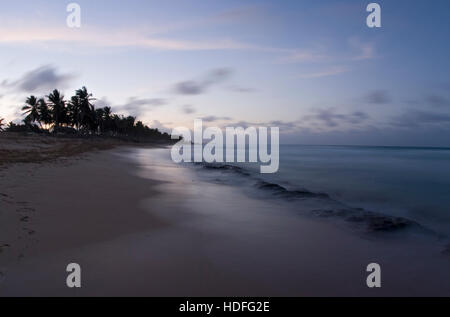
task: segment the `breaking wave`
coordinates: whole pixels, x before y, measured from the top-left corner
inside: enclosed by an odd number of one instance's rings
[[[391,232],[403,230],[414,227],[419,228],[426,229],[418,223],[412,220],[402,217],[393,216],[360,208],[349,207],[343,203],[333,199],[326,193],[318,193],[310,191],[306,189],[299,189],[291,190],[278,183],[273,183],[263,180],[254,173],[242,167],[230,164],[208,163],[195,163],[194,165],[206,170],[210,170],[228,174],[231,173],[244,177],[250,181],[250,185],[259,190],[270,194],[270,196],[265,195],[265,197],[276,199],[281,199],[293,203],[297,201],[314,200],[323,202],[327,206],[333,206],[324,208],[314,208],[309,211],[311,215],[322,218],[334,218],[342,220],[350,224],[358,226],[368,232]],[[217,177],[213,180],[218,181]]]

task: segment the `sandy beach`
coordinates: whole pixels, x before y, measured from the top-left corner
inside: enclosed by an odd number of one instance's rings
[[[9,164],[3,164],[0,173],[1,184],[0,237],[0,296],[281,296],[313,296],[450,295],[448,257],[442,253],[442,247],[432,239],[419,239],[415,236],[364,237],[332,223],[293,214],[282,204],[250,198],[232,186],[205,183],[190,169],[159,159],[167,155],[167,149],[122,146],[102,151],[95,151],[50,161]],[[376,261],[383,266],[383,288],[370,290],[366,285],[366,265]],[[75,262],[82,267],[82,288],[70,290],[66,285],[66,265]]]
[[[379,297],[413,297],[414,305],[403,304],[416,310],[416,297],[450,297],[450,44],[442,39],[450,37],[450,1],[364,1],[358,0],[324,1],[227,0],[147,1],[87,0],[73,1],[2,1],[0,24],[0,298],[21,309],[14,297],[32,297],[31,315],[38,309],[34,297],[115,297],[145,297],[143,303],[151,311],[204,313],[257,312],[254,300],[279,316],[284,309],[304,310],[305,297],[339,297],[330,305],[312,300],[313,309],[340,306],[346,302],[356,312],[356,297],[377,297],[377,303],[365,302],[362,311],[380,305]],[[202,297],[218,297],[210,302]]]

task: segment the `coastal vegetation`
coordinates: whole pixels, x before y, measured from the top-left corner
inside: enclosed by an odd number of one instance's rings
[[[95,99],[85,86],[80,89],[76,90],[74,95],[67,99],[56,89],[44,97],[39,98],[33,95],[28,97],[21,109],[24,119],[20,124],[12,122],[6,125],[3,119],[0,118],[0,131],[9,132],[24,132],[54,135],[59,135],[77,137],[92,137],[96,136],[122,139],[136,141],[171,141],[170,135],[149,127],[135,117],[113,113],[111,107],[107,106],[97,108],[94,104]]]

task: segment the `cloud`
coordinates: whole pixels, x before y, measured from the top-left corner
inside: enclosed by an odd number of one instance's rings
[[[222,39],[191,41],[161,37],[157,37],[156,34],[166,31],[152,27],[139,27],[124,29],[108,29],[96,27],[82,28],[75,30],[65,27],[43,27],[35,25],[26,27],[18,26],[5,26],[0,29],[0,44],[10,44],[43,45],[46,47],[50,45],[70,44],[109,48],[120,47],[136,47],[159,50],[186,51],[225,50],[254,50],[269,51],[273,48],[238,42],[232,39]]]
[[[243,87],[236,85],[231,85],[233,86],[229,86],[229,89],[234,92],[243,93],[250,93],[256,91],[256,89],[247,87]]]
[[[189,105],[184,105],[186,106],[183,106],[181,110],[182,110],[183,113],[188,114],[192,114],[196,112],[196,110],[193,106]]]
[[[428,114],[424,116],[418,113],[412,113],[408,116],[416,120],[424,120],[424,122],[441,122],[441,125],[428,125],[420,128],[404,129],[404,127],[389,125],[375,126],[370,124],[358,125],[369,119],[369,115],[365,113],[356,111],[346,114],[338,113],[332,109],[328,109],[325,111],[321,111],[320,119],[314,118],[305,118],[293,121],[276,120],[265,122],[259,122],[243,121],[219,123],[218,126],[222,129],[229,127],[241,127],[245,129],[249,127],[278,127],[280,132],[280,141],[284,144],[316,144],[321,145],[325,144],[348,145],[387,145],[396,146],[400,145],[411,146],[450,146],[447,136],[449,129],[450,115],[441,118],[435,114]],[[332,128],[328,127],[330,120],[338,123],[338,125],[331,123]],[[347,124],[340,129],[336,127],[343,124]],[[318,115],[316,110],[311,116]],[[356,125],[348,125],[353,122]]]
[[[130,97],[127,102],[128,103],[115,107],[121,111],[125,111],[133,115],[138,116],[147,111],[151,110],[156,107],[162,106],[167,104],[167,101],[165,99],[155,98],[144,98]]]
[[[162,132],[170,133],[172,129],[169,128],[164,125],[164,124],[157,120],[153,120],[153,121],[150,125],[151,128],[156,129],[157,129]]]
[[[108,106],[109,107],[111,106],[111,102],[109,102],[109,100],[105,97],[100,98],[102,99],[97,99],[94,104],[95,104],[96,109],[97,108],[103,108]]]
[[[259,19],[263,19],[263,17],[260,17],[261,10],[259,6],[255,5],[249,6],[248,5],[243,7],[238,7],[227,10],[213,16],[205,21],[211,21],[211,24],[215,25],[221,23],[226,23],[234,25],[241,22],[248,23],[248,22],[253,23]]]
[[[258,128],[259,127],[277,127],[280,129],[280,133],[287,133],[299,131],[301,128],[299,121],[290,121],[276,120],[265,122],[253,122],[243,120],[235,122],[229,122],[218,125],[223,129],[227,127],[241,127],[245,129],[252,127]],[[225,117],[227,122],[233,119]]]
[[[306,50],[292,50],[289,55],[286,56],[278,59],[278,63],[296,63],[317,62],[321,62],[326,61],[330,59],[330,57],[324,54],[312,51]]]
[[[450,100],[442,96],[436,95],[430,95],[426,97],[426,102],[432,106],[437,107],[446,107],[450,106]]]
[[[211,86],[218,84],[227,80],[231,75],[233,70],[226,68],[220,68],[212,71],[208,74],[202,79],[198,81],[194,80],[185,81],[177,83],[174,87],[174,91],[179,94],[186,95],[197,95],[205,93]]]
[[[208,116],[201,118],[204,122],[208,122],[225,121],[229,121],[233,119],[231,118],[226,116],[220,117],[215,116],[211,115],[213,116]]]
[[[240,121],[231,123],[224,124],[223,123],[222,128],[228,127],[226,126],[235,127],[241,127],[245,129],[249,127],[254,127],[265,126],[264,124],[260,123],[250,122],[243,120]]]
[[[359,124],[365,121],[371,117],[367,114],[367,113],[359,111],[356,111],[347,116],[346,121],[353,124]]]
[[[220,126],[223,128],[227,126],[240,127],[244,128],[253,127],[278,127],[281,134],[296,133],[304,131],[308,131],[312,133],[317,133],[332,130],[345,130],[356,129],[360,130],[364,127],[360,125],[370,119],[370,117],[367,113],[359,111],[355,111],[345,114],[337,112],[333,107],[329,109],[324,109],[314,110],[309,114],[304,116],[298,120],[287,121],[281,120],[274,120],[263,122],[257,122],[243,121],[222,123]],[[219,117],[212,116],[202,119],[205,121],[231,121],[232,119],[228,117]]]
[[[423,111],[419,110],[411,110],[393,118],[390,122],[390,124],[397,127],[410,128],[414,128],[424,126],[428,126],[432,125],[434,126],[438,125],[447,126],[450,124],[450,114]]]
[[[72,74],[59,74],[57,68],[53,66],[49,65],[44,65],[26,73],[19,79],[11,82],[7,81],[2,81],[2,86],[12,88],[24,92],[29,93],[38,91],[41,92],[44,90],[51,90],[56,88],[60,89],[66,87],[71,80],[76,76]]]
[[[351,59],[357,61],[368,60],[372,59],[376,57],[375,47],[374,43],[364,43],[358,39],[356,38],[350,38],[349,41],[350,46],[355,49],[358,53]]]
[[[203,93],[207,86],[206,86],[201,83],[200,83],[193,81],[182,81],[184,82],[180,82],[175,85],[175,91],[180,94],[191,95],[195,95]]]
[[[315,131],[305,129],[295,133],[282,134],[280,138],[280,143],[291,144],[308,144],[321,145],[326,144],[333,145],[362,145],[366,146],[370,145],[377,146],[423,146],[428,147],[432,146],[441,147],[449,147],[450,143],[449,139],[445,137],[445,132],[449,132],[445,128],[437,129],[400,129],[393,127],[374,128],[367,127],[364,129],[350,129],[342,131]]]
[[[317,78],[333,76],[341,74],[349,71],[350,70],[346,67],[340,66],[333,66],[331,68],[316,72],[312,73],[308,73],[302,74],[298,77],[301,78],[308,79],[313,78]]]
[[[371,42],[367,43],[355,37],[353,37],[348,40],[348,47],[345,52],[341,53],[333,51],[329,48],[325,48],[321,46],[317,49],[273,49],[273,51],[286,54],[275,62],[279,64],[302,63],[328,63],[330,62],[337,63],[368,60],[376,58],[376,53],[375,44]]]
[[[286,121],[278,120],[274,120],[269,122],[264,126],[271,127],[277,127],[279,128],[281,133],[286,133],[290,132],[297,131],[300,129],[301,129],[301,123],[298,121]]]
[[[305,122],[311,123],[314,126],[321,128],[324,126],[328,128],[334,128],[339,127],[343,125],[354,124],[360,124],[369,119],[369,115],[364,112],[358,111],[353,112],[348,114],[337,113],[335,109],[331,108],[332,109],[323,109],[315,110],[315,113],[308,115],[304,116],[302,120]]]
[[[390,102],[392,100],[391,99],[387,91],[381,90],[375,90],[377,91],[373,91],[368,94],[367,93],[366,99],[369,103],[374,104],[386,104]]]

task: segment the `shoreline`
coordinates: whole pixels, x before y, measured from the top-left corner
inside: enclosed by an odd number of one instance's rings
[[[447,271],[448,262],[439,257],[438,248],[430,250],[427,243],[394,239],[364,239],[333,224],[293,214],[277,202],[261,201],[248,197],[232,186],[205,183],[197,178],[191,169],[168,163],[157,157],[166,150],[121,147],[111,150],[86,154],[63,161],[40,164],[19,164],[1,171],[2,180],[9,185],[1,201],[10,201],[0,215],[1,235],[0,242],[9,244],[0,255],[0,296],[293,296],[422,296],[450,294],[450,287],[444,282],[450,277]],[[383,288],[374,290],[365,286],[366,264],[379,260],[383,268]],[[66,265],[73,262],[82,266],[82,289],[70,289],[65,286]],[[7,235],[15,241],[4,240]]]

